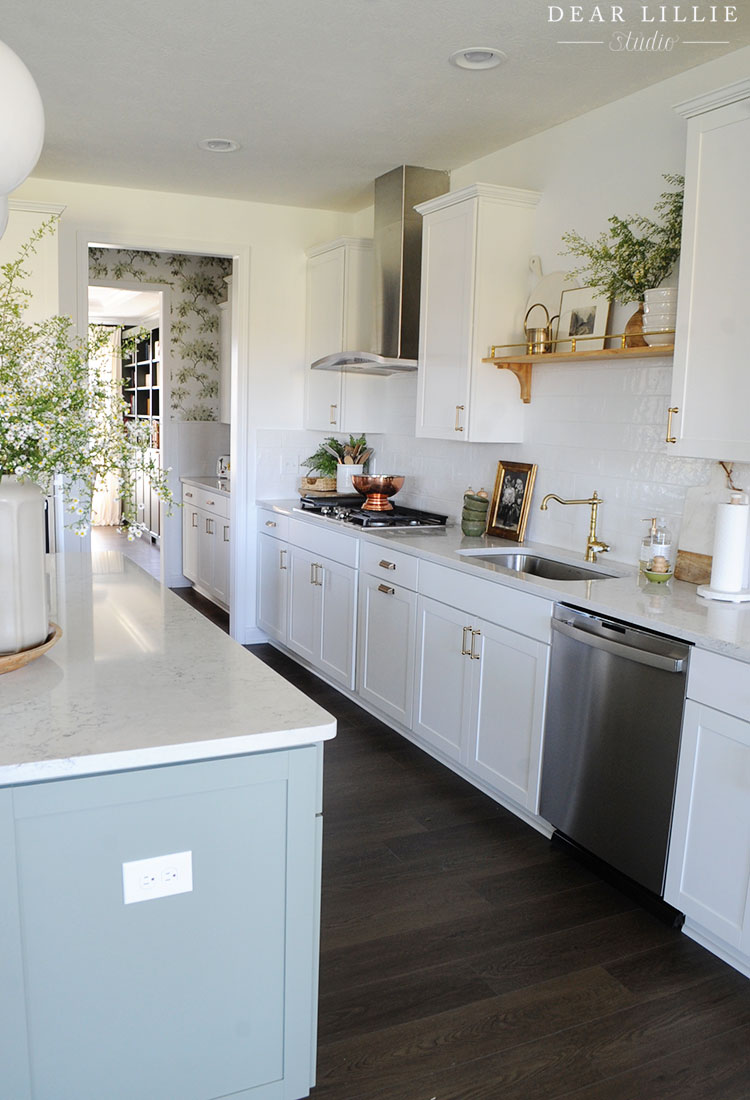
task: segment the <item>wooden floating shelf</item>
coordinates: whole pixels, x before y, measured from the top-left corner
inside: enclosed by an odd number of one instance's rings
[[[521,398],[524,403],[531,403],[531,380],[533,363],[541,363],[605,360],[671,356],[674,351],[673,345],[647,345],[647,346],[567,352],[555,352],[483,358],[482,362],[494,364],[498,369],[510,370],[518,378],[521,392]]]

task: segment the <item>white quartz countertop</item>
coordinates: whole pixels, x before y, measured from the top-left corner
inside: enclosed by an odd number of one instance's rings
[[[94,554],[74,553],[50,557],[51,617],[64,630],[61,640],[43,656],[17,670],[0,675],[0,786],[288,748],[316,743],[336,736],[334,718],[123,555],[112,551]]]
[[[553,557],[561,561],[583,563],[583,554],[542,544],[525,542],[522,546],[503,539],[487,536],[472,538],[463,536],[459,526],[419,531],[403,528],[377,532],[352,526],[333,519],[322,519],[298,510],[298,500],[258,500],[258,505],[309,523],[323,524],[346,535],[393,546],[407,553],[556,601],[560,601],[677,637],[726,656],[750,663],[750,604],[733,604],[705,599],[697,595],[696,586],[673,578],[665,584],[653,583],[638,575],[637,567],[613,560],[609,554],[600,555],[597,566],[618,574],[616,578],[576,581],[555,581],[512,572],[501,565],[462,555],[460,551],[504,547]]]
[[[213,491],[226,496],[231,496],[231,481],[227,478],[204,476],[183,475],[180,478],[181,483],[188,484]]]

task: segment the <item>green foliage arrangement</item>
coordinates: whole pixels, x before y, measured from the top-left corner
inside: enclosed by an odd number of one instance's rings
[[[136,475],[146,473],[157,496],[169,505],[173,499],[167,483],[168,470],[158,469],[151,449],[150,428],[147,422],[128,421],[120,384],[89,364],[108,341],[107,329],[92,327],[86,339],[76,338],[70,317],[55,316],[30,324],[22,317],[31,293],[21,285],[28,272],[23,268],[39,239],[56,228],[54,219],[43,224],[22,248],[17,259],[0,267],[0,479],[4,473],[37,483],[46,494],[51,494],[56,476],[60,476],[70,516],[68,526],[81,536],[88,532],[93,494],[99,479],[115,473],[123,503],[123,521],[131,538],[141,534],[145,525],[139,523],[135,499]]]
[[[323,477],[336,477],[338,464],[346,462],[365,465],[372,452],[368,449],[365,435],[357,437],[350,435],[348,443],[331,436],[323,441],[313,455],[304,460],[301,465],[309,468],[311,473],[316,473]]]
[[[654,217],[634,216],[623,218],[614,215],[608,219],[610,229],[591,243],[574,231],[563,234],[562,240],[569,247],[560,255],[573,255],[586,261],[580,267],[569,273],[568,278],[582,280],[584,286],[596,287],[606,299],[624,304],[642,300],[645,291],[659,286],[672,270],[680,252],[684,189],[684,177],[665,173],[663,178],[675,189],[663,192],[654,208]]]

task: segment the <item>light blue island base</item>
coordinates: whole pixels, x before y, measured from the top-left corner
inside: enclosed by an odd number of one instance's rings
[[[322,741],[334,733],[332,719],[296,692],[294,728],[259,732],[259,752],[247,751],[254,718],[234,728],[241,754],[232,756],[231,736],[215,736],[214,757],[173,762],[86,772],[85,757],[37,759],[14,769],[0,747],[0,989],[0,1094],[10,1100],[236,1100],[300,1100],[314,1083],[321,839]],[[175,636],[193,627],[217,657],[258,665],[258,706],[267,687],[282,695],[290,687],[170,594],[128,565],[127,576],[181,622]],[[67,648],[56,647],[61,679],[43,671],[37,684],[73,682],[87,660],[92,684],[100,677],[95,661],[76,653],[77,611],[68,614]],[[190,876],[183,857],[135,881],[136,901],[124,888],[123,864],[189,852]],[[0,683],[0,729],[5,730],[21,681]],[[18,672],[34,692],[34,664]],[[183,730],[186,747],[195,733],[205,745],[206,730]],[[301,731],[299,708],[309,706],[307,736]],[[252,708],[252,686],[245,682],[245,707]],[[279,747],[266,744],[275,731]],[[183,892],[151,896],[177,887]],[[127,761],[138,751],[128,744]],[[117,759],[115,743],[106,759]],[[34,778],[40,767],[49,778]]]

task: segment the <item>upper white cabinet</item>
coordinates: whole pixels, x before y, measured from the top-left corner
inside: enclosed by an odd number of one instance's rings
[[[353,433],[385,431],[385,378],[371,375],[359,375],[329,370],[311,370],[310,365],[317,360],[341,351],[371,350],[373,302],[373,256],[371,239],[342,238],[308,251],[307,276],[305,427],[314,430]]]
[[[747,369],[746,317],[750,275],[747,228],[747,182],[750,175],[750,79],[684,103],[675,108],[688,120],[685,199],[672,394],[671,440],[677,454],[719,459],[750,461],[750,430],[746,413],[750,405],[750,373]]]
[[[523,440],[524,410],[516,377],[480,360],[489,354],[491,345],[518,341],[522,332],[532,240],[534,209],[541,196],[537,192],[479,184],[437,198],[416,207],[423,216],[422,271],[417,416],[416,436],[465,441],[510,442]]]

